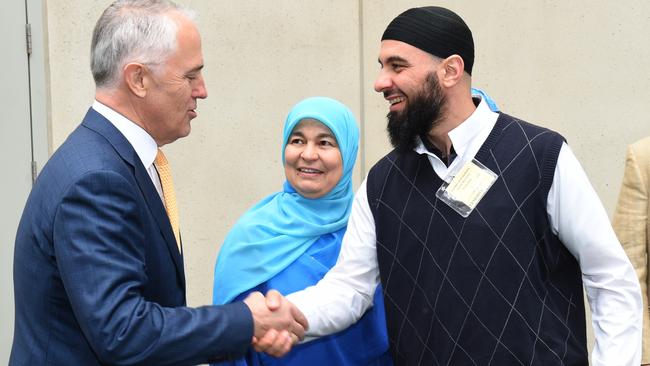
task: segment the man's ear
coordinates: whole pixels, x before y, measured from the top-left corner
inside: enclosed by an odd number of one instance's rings
[[[123,69],[123,75],[125,83],[131,92],[135,95],[141,98],[145,97],[147,92],[147,87],[148,81],[146,80],[148,77],[148,72],[144,65],[137,63],[130,63],[125,65]]]
[[[451,87],[455,85],[460,82],[464,74],[464,61],[459,55],[455,54],[448,57],[442,61],[442,70],[441,85],[447,87]]]

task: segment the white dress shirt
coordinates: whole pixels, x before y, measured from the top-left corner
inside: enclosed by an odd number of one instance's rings
[[[157,154],[158,147],[155,141],[145,130],[116,111],[96,100],[95,100],[92,106],[94,110],[103,116],[117,128],[128,141],[134,149],[148,173],[163,203],[164,201],[162,189],[157,171],[153,163]]]
[[[638,279],[610,224],[607,214],[585,173],[568,145],[564,143],[561,148],[547,202],[547,213],[554,232],[579,263],[590,309],[596,342],[592,354],[592,366],[629,365],[639,365],[641,355],[642,303]],[[308,337],[322,336],[342,330],[357,321],[372,304],[374,291],[379,281],[379,271],[377,259],[375,225],[368,202],[365,179],[356,193],[348,226],[337,263],[317,285],[289,295],[288,299],[296,305],[307,317],[309,324]],[[418,154],[427,154],[435,173],[443,179],[474,157],[487,138],[499,115],[491,111],[483,100],[471,116],[448,134],[457,156],[448,168],[437,156],[426,149],[421,142],[415,149]]]

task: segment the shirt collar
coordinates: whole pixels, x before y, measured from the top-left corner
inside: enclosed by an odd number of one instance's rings
[[[145,168],[149,169],[155,159],[157,152],[157,145],[155,141],[145,130],[116,111],[100,102],[95,100],[92,106],[94,110],[103,116],[117,128],[133,147],[139,157]]]
[[[458,156],[463,156],[471,142],[478,135],[487,128],[492,129],[498,117],[497,113],[491,111],[486,101],[481,98],[479,104],[475,110],[468,118],[455,128],[448,133],[450,139],[454,150]],[[419,154],[423,154],[434,155],[426,149],[419,136],[414,151]]]

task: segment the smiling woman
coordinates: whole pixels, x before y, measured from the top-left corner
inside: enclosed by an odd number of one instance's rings
[[[291,134],[285,148],[285,173],[288,183],[301,195],[308,198],[319,198],[331,191],[341,178],[343,163],[337,141],[330,129],[315,119],[308,118],[300,121]]]
[[[356,122],[350,110],[339,102],[328,98],[316,97],[306,99],[294,106],[286,120],[283,132],[282,151],[286,180],[282,190],[265,198],[243,215],[228,235],[220,251],[215,270],[214,291],[214,304],[224,304],[243,298],[252,291],[266,292],[273,288],[285,294],[300,290],[317,283],[336,262],[352,205],[352,173],[357,154],[359,134]],[[342,332],[297,346],[282,359],[271,359],[266,355],[249,351],[245,358],[228,363],[232,365],[391,365],[380,286],[375,294],[374,307],[355,325]]]

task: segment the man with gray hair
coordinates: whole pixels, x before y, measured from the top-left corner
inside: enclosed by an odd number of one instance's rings
[[[207,98],[207,93],[202,74],[203,62],[200,37],[191,11],[164,0],[124,0],[115,2],[103,12],[94,29],[91,50],[91,67],[96,86],[95,100],[82,122],[53,155],[39,176],[28,199],[17,232],[14,257],[15,329],[10,365],[136,365],[189,365],[240,356],[253,343],[255,349],[279,356],[289,351],[292,344],[303,337],[306,321],[300,312],[277,293],[253,294],[241,302],[220,306],[186,307],[186,297],[182,239],[169,165],[160,147],[190,134],[190,121],[197,116],[197,100]]]

